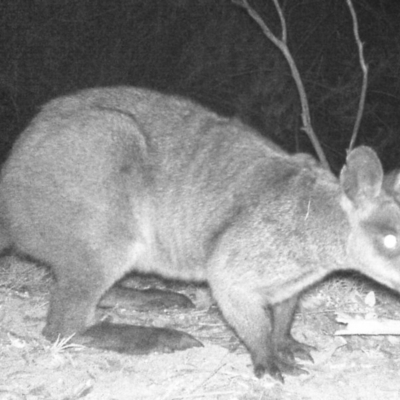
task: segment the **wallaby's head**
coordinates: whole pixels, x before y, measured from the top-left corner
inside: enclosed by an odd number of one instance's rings
[[[362,146],[354,150],[348,155],[346,166],[342,169],[340,180],[343,192],[341,204],[348,217],[351,227],[351,231],[347,246],[348,261],[360,272],[400,292],[400,202],[400,174],[392,174],[390,178],[385,180],[381,164],[377,156],[370,148]]]

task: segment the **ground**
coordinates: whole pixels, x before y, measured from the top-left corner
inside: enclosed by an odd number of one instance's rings
[[[107,317],[117,322],[174,327],[192,334],[203,343],[204,347],[175,353],[134,356],[79,347],[72,347],[65,343],[51,344],[41,336],[48,304],[48,292],[51,279],[47,270],[13,257],[0,259],[0,400],[128,400],[155,399],[160,400],[189,399],[292,400],[370,400],[396,400],[400,398],[400,339],[396,336],[334,336],[335,331],[344,327],[335,322],[335,312],[339,311],[361,317],[374,312],[379,317],[400,319],[400,301],[398,297],[368,283],[356,281],[352,278],[334,278],[313,289],[305,295],[296,317],[293,331],[296,338],[317,348],[312,353],[315,363],[303,363],[308,374],[297,376],[286,376],[284,385],[267,376],[261,379],[254,377],[249,354],[223,320],[206,287],[162,282],[155,279],[133,279],[139,285],[173,289],[189,296],[197,306],[193,309],[161,309],[149,311],[137,311],[123,307],[99,311],[99,317]],[[373,289],[376,296],[376,304],[365,304],[365,295]]]

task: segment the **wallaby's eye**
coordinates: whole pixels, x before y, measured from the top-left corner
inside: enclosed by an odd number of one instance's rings
[[[398,241],[396,236],[392,234],[387,234],[389,235],[384,236],[383,240],[383,244],[385,248],[389,250],[393,250],[397,247]]]
[[[400,234],[400,227],[396,226],[390,222],[386,222],[382,218],[379,222],[375,221],[368,221],[364,226],[368,236],[373,239],[378,250],[380,252],[388,257],[400,257],[400,244],[399,240]]]
[[[380,249],[380,251],[388,257],[400,257],[400,247],[399,236],[392,231],[391,233],[390,233],[386,231],[386,233],[382,233],[375,238],[378,239],[376,243]]]

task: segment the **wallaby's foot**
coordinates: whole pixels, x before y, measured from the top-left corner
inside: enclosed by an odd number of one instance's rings
[[[315,347],[299,342],[294,339],[290,336],[284,339],[283,339],[277,343],[276,347],[276,352],[279,356],[279,358],[288,362],[294,362],[295,357],[302,360],[314,362],[314,361],[310,353],[311,350],[316,350]]]
[[[202,343],[189,334],[172,329],[166,328],[146,327],[124,324],[114,324],[106,322],[102,322],[91,327],[82,334],[77,340],[80,344],[87,346],[131,354],[147,354],[151,352],[173,352],[179,350],[184,350],[193,347],[203,347]]]
[[[179,293],[157,289],[140,290],[131,288],[127,288],[119,286],[115,286],[108,291],[101,300],[99,304],[100,307],[109,308],[118,305],[133,308],[137,310],[146,311],[156,308],[161,309],[177,307],[182,308],[194,308],[194,305],[188,297]]]
[[[274,342],[270,341],[263,355],[259,352],[253,355],[254,371],[256,376],[260,378],[266,373],[275,379],[283,383],[284,383],[283,373],[284,374],[297,376],[303,374],[309,374],[296,362],[295,357],[305,360],[313,361],[310,352],[314,347],[301,343],[293,339],[291,335],[287,335],[279,340]]]
[[[289,375],[296,376],[309,373],[303,369],[295,361],[291,361],[291,362],[286,359],[281,358],[277,356],[273,356],[266,360],[254,362],[254,372],[257,378],[261,378],[267,373],[273,378],[283,383],[284,383],[283,373]]]

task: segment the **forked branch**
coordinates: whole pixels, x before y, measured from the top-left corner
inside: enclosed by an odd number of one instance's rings
[[[249,5],[247,0],[232,0],[232,2],[244,8],[253,19],[255,20],[269,40],[273,42],[283,54],[289,65],[299,93],[302,110],[302,129],[308,136],[311,141],[318,156],[323,166],[329,170],[329,166],[324,153],[316,135],[312,127],[309,106],[304,86],[299,73],[298,69],[287,45],[287,33],[286,24],[282,10],[277,0],[273,0],[276,9],[279,16],[282,29],[281,38],[279,38],[275,35],[272,32],[256,11]]]

